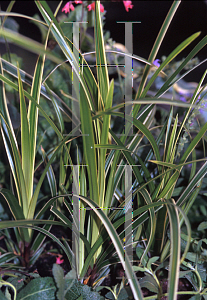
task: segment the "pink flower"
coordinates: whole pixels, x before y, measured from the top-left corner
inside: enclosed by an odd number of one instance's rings
[[[104,10],[104,7],[101,3],[100,5],[100,10],[103,14]]]
[[[87,6],[88,11],[95,10],[95,2],[91,2],[93,3]],[[104,12],[104,7],[101,3],[100,5],[100,11],[103,12]]]
[[[56,256],[56,264],[62,264],[64,261],[64,259],[60,260],[62,259],[58,256],[57,258]]]
[[[74,7],[72,3],[73,2],[75,1],[68,1],[70,2],[66,2],[68,3],[63,7],[62,12],[69,13],[70,13],[70,8],[73,12],[75,8]]]
[[[95,10],[95,2],[93,2],[93,3],[87,6],[88,11]]]
[[[123,1],[123,3],[127,12],[130,11],[128,10],[133,8],[133,7],[132,3],[131,5],[132,1]]]
[[[75,3],[76,4],[82,4],[82,1],[80,1],[76,0]]]

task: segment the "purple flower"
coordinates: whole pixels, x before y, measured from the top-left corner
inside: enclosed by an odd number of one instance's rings
[[[186,98],[182,96],[180,98],[181,101],[186,102]]]
[[[160,66],[160,61],[161,60],[157,59],[155,60],[154,60],[153,64],[159,68]]]

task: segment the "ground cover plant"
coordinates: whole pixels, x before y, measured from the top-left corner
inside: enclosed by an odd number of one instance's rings
[[[34,1],[40,13],[29,19],[41,29],[43,43],[38,43],[11,30],[12,17],[28,18],[23,15],[12,13],[13,0],[5,12],[1,12],[1,25],[0,34],[6,45],[11,42],[37,54],[38,58],[33,77],[20,68],[20,60],[9,52],[1,58],[0,89],[1,149],[8,161],[10,178],[3,181],[1,191],[2,219],[0,223],[2,241],[0,261],[1,271],[1,299],[166,299],[207,299],[206,255],[206,178],[207,166],[205,154],[207,124],[202,114],[205,109],[206,95],[205,72],[197,85],[184,82],[185,76],[207,60],[198,62],[196,56],[207,43],[207,37],[200,39],[182,62],[175,59],[189,45],[199,38],[200,32],[196,32],[181,43],[167,57],[157,58],[158,52],[174,15],[179,9],[180,1],[174,1],[165,19],[148,58],[139,57],[123,51],[103,29],[104,7],[99,1],[70,1],[64,6],[61,0],[53,13],[47,1]],[[42,277],[34,271],[38,261],[49,255],[55,259],[51,266],[51,276]],[[132,1],[123,1],[126,10],[133,9]],[[94,34],[90,35],[90,25],[94,25]],[[131,76],[135,82],[133,92],[131,86]],[[59,16],[60,10],[69,14]],[[2,161],[2,166],[6,170],[7,165]],[[133,74],[129,72],[133,62]]]

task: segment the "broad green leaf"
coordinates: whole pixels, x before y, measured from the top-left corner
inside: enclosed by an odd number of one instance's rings
[[[148,274],[147,273],[144,277],[139,280],[140,285],[142,288],[146,288],[151,292],[158,294],[158,286],[154,278]]]
[[[53,276],[55,280],[58,290],[57,295],[58,300],[64,300],[64,293],[65,285],[64,272],[62,268],[57,264],[53,264],[52,273],[53,271]]]
[[[43,278],[36,278],[31,281],[27,284],[25,288],[24,288],[19,292],[17,296],[17,300],[35,300],[46,299],[55,300],[55,295],[56,289],[55,284],[53,278],[49,277],[45,277]]]
[[[147,268],[150,269],[152,269],[151,265],[155,263],[157,260],[158,262],[159,256],[155,256],[151,258],[150,258],[147,264]]]
[[[73,269],[67,273],[65,277],[67,279],[75,279],[76,277],[76,273],[74,269]]]
[[[106,287],[111,291],[109,292],[105,295],[106,298],[104,299],[110,299],[115,300],[113,299],[124,300],[129,299],[128,296],[127,292],[126,292],[125,288],[123,288],[115,286],[114,288],[114,292],[111,288]],[[117,297],[118,298],[115,298],[115,296]],[[117,295],[118,295],[118,297],[116,296]]]
[[[69,287],[65,295],[65,300],[75,300],[79,299],[92,300],[101,300],[101,297],[99,293],[93,291],[89,286],[82,284],[76,279],[66,279],[66,283],[67,287]]]
[[[207,222],[203,221],[205,222],[200,223],[197,229],[197,230],[201,231],[207,229]]]

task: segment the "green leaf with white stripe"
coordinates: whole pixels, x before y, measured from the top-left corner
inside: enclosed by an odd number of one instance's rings
[[[134,299],[138,300],[142,300],[143,298],[141,290],[137,279],[133,271],[132,266],[129,260],[128,256],[125,252],[123,248],[122,243],[118,235],[111,222],[105,214],[101,209],[97,209],[97,204],[93,201],[87,197],[79,196],[80,199],[91,207],[95,213],[106,229],[110,237],[119,257],[122,264],[125,268],[126,275],[129,281],[130,287],[131,285],[132,292],[134,296]]]
[[[30,201],[29,196],[28,189],[30,185],[30,169],[31,165],[30,148],[30,140],[29,129],[29,125],[27,117],[27,111],[26,106],[21,78],[19,71],[18,72],[18,82],[19,92],[20,106],[21,126],[21,147],[22,167],[23,173],[27,192],[26,197],[27,198],[23,197],[23,209],[25,217],[26,217],[28,209],[29,203],[28,205],[29,199]]]
[[[168,280],[168,299],[171,300],[176,300],[177,298],[178,283],[179,277],[180,256],[180,250],[181,252],[180,243],[180,235],[179,218],[178,211],[175,206],[171,205],[167,205],[166,204],[170,223],[171,246],[170,255],[169,275]]]

